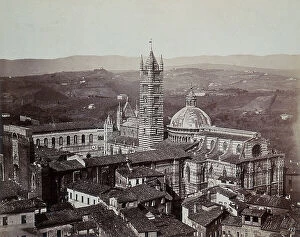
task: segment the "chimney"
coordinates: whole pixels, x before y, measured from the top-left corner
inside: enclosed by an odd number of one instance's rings
[[[198,204],[194,203],[194,210],[193,208],[194,213],[197,213],[197,205]]]
[[[131,173],[133,169],[132,169],[129,158],[126,156],[126,162],[127,166],[130,171]]]
[[[211,200],[211,195],[210,191],[207,191],[207,199],[210,200]]]

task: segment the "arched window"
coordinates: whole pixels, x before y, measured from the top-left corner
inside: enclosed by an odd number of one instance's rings
[[[70,136],[67,136],[67,145],[70,145]]]
[[[77,139],[77,135],[74,135],[74,144],[77,144],[78,143]]]
[[[186,166],[186,178],[187,182],[190,182],[190,170],[189,166]]]
[[[48,147],[48,139],[46,138],[44,138],[44,146],[47,147]]]
[[[62,146],[63,144],[63,137],[59,137],[59,145]]]
[[[36,139],[36,145],[39,146],[40,146],[40,139]]]
[[[13,168],[13,179],[14,181],[18,181],[18,174],[19,170],[18,172],[19,168],[18,165],[14,165]]]
[[[52,140],[52,147],[55,147],[55,137],[53,137]]]
[[[254,145],[252,149],[252,153],[253,157],[259,157],[257,156],[261,155],[261,145],[259,144],[255,144],[257,145]]]
[[[236,148],[236,153],[239,154],[242,152],[242,148],[241,144],[238,144]]]
[[[213,149],[215,142],[214,140],[211,140],[210,145],[210,149]]]
[[[86,143],[85,142],[85,135],[82,135],[82,139],[80,140],[82,140],[82,144]]]
[[[93,134],[90,134],[89,137],[89,143],[93,143]]]
[[[31,189],[34,190],[36,189],[36,184],[35,175],[36,174],[32,173],[31,180]]]

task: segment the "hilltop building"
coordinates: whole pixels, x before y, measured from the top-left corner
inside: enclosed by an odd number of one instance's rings
[[[261,137],[260,133],[249,131],[235,129],[216,127],[211,124],[211,120],[207,114],[196,106],[196,97],[192,89],[186,97],[186,106],[175,114],[172,118],[170,123],[167,127],[168,131],[168,142],[179,145],[184,143],[188,146],[185,150],[190,156],[192,160],[187,160],[181,173],[185,184],[186,196],[195,193],[204,188],[208,187],[212,187],[221,183],[257,191],[261,193],[266,193],[271,195],[276,194],[283,195],[284,180],[283,176],[284,168],[284,154],[279,154],[268,148],[268,141]]]

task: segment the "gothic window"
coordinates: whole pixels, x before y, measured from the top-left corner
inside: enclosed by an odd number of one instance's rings
[[[242,149],[242,148],[241,144],[238,144],[236,148],[236,153],[239,154],[241,153]]]
[[[155,129],[155,133],[157,136],[158,132],[158,129]]]
[[[82,137],[81,141],[82,139],[82,144],[86,143],[85,142],[85,135],[83,133]]]
[[[154,120],[154,124],[157,125],[158,123],[158,119],[156,117]]]
[[[59,145],[62,146],[63,144],[63,138],[61,137],[59,137]]]
[[[156,114],[158,114],[158,108],[154,108],[155,115]]]
[[[188,165],[186,168],[186,178],[187,182],[190,182],[190,169]]]
[[[143,113],[146,114],[147,114],[147,110],[145,106],[143,109]]]
[[[154,98],[154,103],[158,103],[159,102],[159,98],[160,97],[156,96]]]
[[[70,136],[67,136],[67,145],[70,145]]]
[[[261,145],[259,144],[255,144],[257,145],[254,145],[252,149],[252,153],[253,157],[257,157],[261,155]]]
[[[228,147],[228,144],[225,140],[223,143],[223,150],[226,151]]]
[[[74,135],[74,144],[77,144],[78,142],[77,135]]]
[[[210,149],[213,149],[214,143],[215,145],[215,141],[213,140],[211,140],[210,145]]]
[[[142,85],[142,91],[144,92],[148,92],[148,86],[146,85]]]
[[[55,147],[55,137],[52,137],[52,147]]]
[[[93,134],[90,134],[89,137],[89,143],[93,143]]]
[[[153,86],[154,93],[160,93],[160,86],[158,85],[154,85],[154,88]]]
[[[35,175],[36,174],[32,173],[31,180],[31,189],[34,190],[36,189],[36,182]]]
[[[147,103],[147,96],[143,96],[143,102],[146,103]]]
[[[225,167],[224,165],[223,172],[223,177],[227,177],[227,172]]]
[[[17,165],[14,165],[13,170],[13,179],[14,181],[18,181],[18,171],[19,169]]]
[[[40,139],[36,139],[36,145],[39,146],[40,146]]]

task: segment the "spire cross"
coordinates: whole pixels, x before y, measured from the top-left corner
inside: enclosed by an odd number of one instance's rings
[[[149,41],[150,49],[151,52],[152,50],[152,37]]]

